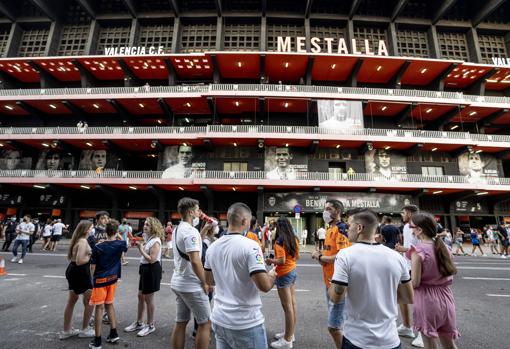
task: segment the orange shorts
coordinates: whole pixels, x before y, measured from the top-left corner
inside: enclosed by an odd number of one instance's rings
[[[116,290],[117,286],[117,284],[116,283],[104,287],[94,288],[93,288],[91,296],[89,303],[89,305],[113,304]]]

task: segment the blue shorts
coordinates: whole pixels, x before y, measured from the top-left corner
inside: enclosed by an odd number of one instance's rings
[[[293,285],[295,284],[297,278],[297,274],[295,270],[295,269],[280,277],[277,277],[276,280],[275,285],[276,283],[277,288],[289,288]]]
[[[236,349],[240,348],[247,349],[267,349],[267,336],[264,323],[254,327],[242,330],[234,330],[225,328],[213,323],[212,326],[215,336],[217,349]]]
[[[343,324],[344,320],[343,314],[345,305],[345,297],[339,304],[334,304],[330,299],[328,293],[328,289],[329,288],[325,287],[325,291],[328,307],[328,328],[341,329],[343,328]]]

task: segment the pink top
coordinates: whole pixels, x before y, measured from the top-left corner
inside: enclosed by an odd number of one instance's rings
[[[437,260],[434,249],[434,245],[435,244],[431,243],[422,242],[414,246],[412,246],[405,254],[408,259],[411,259],[412,253],[416,252],[421,259],[422,263],[421,278],[420,287],[425,286],[432,286],[436,287],[441,286],[447,286],[452,285],[453,281],[453,276],[444,277],[440,274],[438,266]]]

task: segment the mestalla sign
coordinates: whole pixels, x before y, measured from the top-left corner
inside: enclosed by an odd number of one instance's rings
[[[321,212],[324,208],[325,204],[328,199],[338,199],[343,203],[345,210],[357,208],[364,208],[371,209],[378,213],[393,213],[400,212],[401,208],[406,205],[412,203],[412,196],[405,195],[374,193],[336,193],[332,192],[308,193],[293,193],[264,193],[264,211],[271,212],[291,212],[296,205],[300,205],[303,212]]]
[[[366,55],[389,56],[386,42],[383,40],[378,40],[377,47],[372,47],[371,41],[367,39],[360,40],[352,39],[350,50],[347,45],[347,41],[343,38],[327,38],[312,37],[309,42],[310,46],[310,52],[315,53],[342,54],[346,55],[350,54],[357,55]],[[306,37],[301,37],[277,36],[277,52],[292,52],[292,47],[295,47],[295,53],[306,53],[307,39]],[[333,52],[333,48],[334,44],[337,44],[337,48],[336,52]],[[325,49],[321,48],[321,44],[325,44]]]

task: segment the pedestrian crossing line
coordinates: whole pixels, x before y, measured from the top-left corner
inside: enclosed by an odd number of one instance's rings
[[[43,278],[55,278],[64,279],[65,277],[66,276],[54,275],[43,275]]]
[[[510,298],[510,294],[486,294],[486,296],[491,297],[501,297]]]
[[[12,273],[8,273],[8,276],[25,276],[28,274],[24,274]]]
[[[171,286],[171,284],[169,283],[159,283],[162,285],[167,286]]]
[[[496,281],[510,281],[510,278],[499,278],[481,277],[462,277],[462,279],[469,280],[479,280]]]

